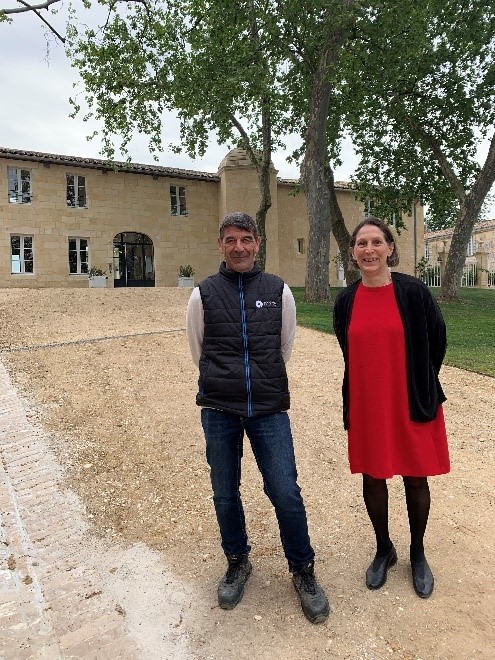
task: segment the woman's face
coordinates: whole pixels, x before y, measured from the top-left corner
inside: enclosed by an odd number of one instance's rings
[[[365,225],[357,232],[355,245],[352,249],[352,255],[363,275],[376,276],[384,275],[388,270],[387,258],[393,253],[394,243],[388,244],[383,233],[380,228],[370,224],[371,225]]]

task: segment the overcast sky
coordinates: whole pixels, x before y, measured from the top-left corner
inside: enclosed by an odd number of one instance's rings
[[[72,110],[68,98],[74,95],[73,84],[79,81],[78,73],[70,67],[62,46],[52,35],[48,34],[41,21],[30,13],[15,15],[12,24],[0,23],[0,146],[10,148],[76,156],[100,158],[100,144],[98,137],[88,142],[86,137],[99,128],[97,124],[84,122],[81,115],[74,119],[69,117]],[[211,172],[216,172],[220,163],[228,151],[228,145],[219,146],[213,140],[203,159],[192,160],[185,155],[165,151],[159,158],[159,165]],[[358,162],[349,141],[343,144],[343,165],[335,170],[335,180],[348,181]],[[298,178],[299,173],[297,166],[286,161],[287,153],[279,152],[274,154],[272,159],[280,177],[287,178]],[[153,164],[153,158],[148,151],[146,138],[138,138],[131,143],[130,152],[132,162]],[[171,142],[178,143],[179,135],[178,123],[174,116],[167,116],[163,142],[165,147]],[[61,34],[65,33],[64,11],[53,18],[46,10],[44,14]],[[19,6],[12,0],[0,0],[0,7]],[[300,145],[296,138],[287,140],[290,151]],[[480,163],[486,157],[487,145],[483,145],[479,152]],[[490,208],[491,217],[495,217],[495,201]]]

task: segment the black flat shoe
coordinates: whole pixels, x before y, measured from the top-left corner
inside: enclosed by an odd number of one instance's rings
[[[432,594],[434,587],[434,578],[426,558],[422,559],[411,564],[413,584],[416,594],[422,598],[427,598]]]
[[[397,563],[397,556],[395,547],[393,546],[389,553],[389,554],[384,557],[375,557],[372,563],[366,571],[366,585],[368,588],[373,590],[381,588],[385,583],[387,579],[387,570]]]

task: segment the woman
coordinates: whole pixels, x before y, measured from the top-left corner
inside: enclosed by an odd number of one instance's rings
[[[389,226],[378,218],[368,217],[355,228],[350,241],[350,258],[361,271],[361,279],[341,291],[336,298],[334,309],[334,329],[344,356],[343,407],[344,428],[348,431],[348,453],[351,473],[362,473],[364,502],[376,536],[376,554],[366,573],[366,586],[371,589],[378,589],[386,583],[388,569],[397,562],[397,554],[389,535],[387,479],[399,474],[403,478],[410,530],[410,557],[414,590],[421,598],[428,598],[434,589],[434,579],[425,556],[423,543],[430,507],[430,495],[427,477],[449,472],[450,464],[442,404],[446,399],[438,378],[446,347],[445,325],[438,305],[425,284],[415,277],[389,271],[399,262],[397,249]]]

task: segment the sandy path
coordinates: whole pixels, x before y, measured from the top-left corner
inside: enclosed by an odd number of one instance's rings
[[[232,612],[221,611],[216,604],[216,583],[224,568],[213,510],[198,411],[193,403],[197,376],[189,357],[184,330],[184,313],[189,291],[178,289],[89,290],[0,290],[0,356],[24,402],[30,422],[44,431],[48,447],[62,468],[61,487],[77,495],[84,520],[88,555],[92,557],[104,590],[125,603],[128,630],[140,646],[143,660],[154,658],[258,658],[290,660],[328,656],[342,658],[458,659],[493,658],[495,653],[495,596],[493,532],[494,509],[493,494],[495,408],[495,380],[444,366],[441,376],[448,398],[445,408],[453,468],[450,475],[431,479],[432,508],[426,543],[437,586],[433,597],[424,602],[414,594],[409,574],[407,517],[400,479],[391,481],[391,532],[399,553],[399,564],[391,570],[385,589],[371,593],[364,585],[364,571],[373,553],[373,538],[360,496],[360,478],[349,474],[341,416],[340,387],[343,363],[334,337],[300,328],[289,370],[292,395],[292,421],[301,484],[308,512],[312,541],[317,551],[317,571],[333,607],[327,623],[313,627],[303,617],[282,556],[274,515],[264,496],[250,449],[245,451],[243,491],[255,570],[242,603]],[[94,552],[94,544],[104,544],[105,553]],[[119,572],[111,571],[115,557],[119,558]]]

